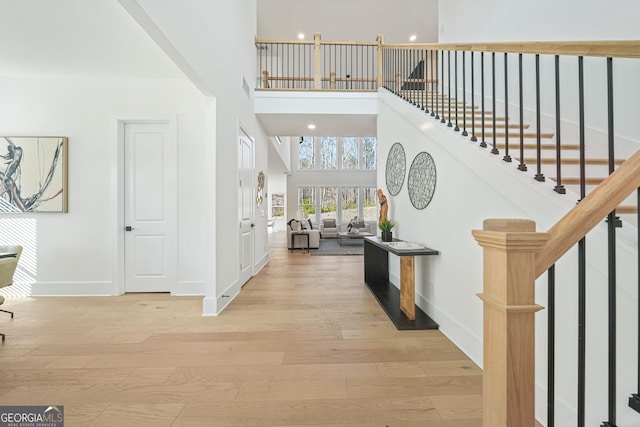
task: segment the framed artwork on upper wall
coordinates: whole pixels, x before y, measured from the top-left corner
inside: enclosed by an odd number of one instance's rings
[[[68,178],[67,174],[68,152],[68,137],[10,137],[0,137],[0,212],[8,213],[31,212],[68,212]]]

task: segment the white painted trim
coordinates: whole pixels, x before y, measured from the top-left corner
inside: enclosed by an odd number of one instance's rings
[[[266,252],[263,257],[256,262],[254,266],[254,276],[256,275],[268,264],[269,260],[269,252]]]
[[[207,317],[214,316],[218,316],[240,293],[242,285],[237,281],[230,286],[218,296],[215,298],[205,297],[203,301],[203,316]]]
[[[83,296],[113,296],[113,283],[108,281],[103,282],[36,282],[31,285],[31,296],[38,297],[45,297],[52,296],[63,297],[72,296],[76,297]]]

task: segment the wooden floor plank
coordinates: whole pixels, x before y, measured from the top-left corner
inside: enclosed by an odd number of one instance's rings
[[[287,251],[284,233],[270,233],[270,262],[245,285],[241,293],[219,317],[202,317],[202,297],[172,297],[167,294],[129,294],[115,297],[41,298],[8,299],[4,304],[16,313],[14,320],[0,319],[0,328],[8,336],[0,348],[0,404],[64,404],[67,426],[149,425],[242,427],[247,426],[415,427],[481,427],[481,370],[439,331],[397,331],[363,283],[363,256],[311,256],[307,253]]]

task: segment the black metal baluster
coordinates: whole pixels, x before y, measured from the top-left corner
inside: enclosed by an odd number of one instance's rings
[[[534,179],[540,182],[545,182],[545,177],[541,170],[541,117],[540,94],[540,74],[539,55],[536,53],[535,60],[536,88],[536,154],[537,172]]]
[[[451,66],[451,51],[448,51],[447,67],[448,83],[448,108],[447,127],[451,127],[453,126],[451,120],[451,74],[450,70]]]
[[[578,260],[579,264],[578,279],[578,313],[578,389],[577,404],[578,408],[577,421],[578,427],[585,427],[585,408],[586,366],[585,360],[586,344],[586,242],[586,238],[582,238],[579,242],[578,247]],[[580,201],[586,196],[584,181],[584,154],[585,134],[584,99],[583,56],[578,57],[579,73],[579,121],[580,143]]]
[[[629,406],[636,411],[640,413],[640,357],[638,357],[637,374],[637,387],[636,392],[629,397]],[[637,269],[638,273],[637,282],[637,290],[639,296],[640,294],[640,227],[637,227]],[[640,298],[637,299],[637,333],[638,335],[637,346],[638,355],[640,355]],[[640,208],[640,188],[638,188],[636,195],[636,206]],[[640,210],[639,208],[636,217],[636,224],[640,224]]]
[[[424,53],[423,72],[423,97],[424,109],[425,113],[429,113],[428,104],[428,74],[427,70],[431,63],[428,61],[429,51],[425,49]]]
[[[458,125],[458,92],[459,94],[458,87],[458,50],[454,51],[454,66],[455,80],[454,78],[455,84],[455,96],[454,100],[455,104],[455,124],[454,131],[458,132],[460,129]]]
[[[523,171],[527,171],[527,168],[524,157],[524,123],[523,90],[523,55],[519,53],[519,119],[520,141],[520,163],[517,170]]]
[[[499,150],[497,149],[496,134],[496,83],[495,60],[495,52],[492,52],[492,110],[493,108],[492,115],[492,133],[493,131],[492,138],[492,148],[491,153],[496,155],[499,154]]]
[[[554,187],[554,191],[560,194],[565,194],[566,192],[565,188],[562,184],[561,165],[561,128],[560,89],[559,55],[555,55],[555,75],[556,119],[556,186]]]
[[[475,74],[474,67],[474,53],[475,52],[471,51],[471,107],[472,105],[471,112],[471,123],[472,121],[471,141],[476,142],[477,138],[475,134],[475,85],[474,72]]]
[[[548,362],[547,389],[547,427],[554,427],[555,419],[555,264],[548,269],[548,300],[547,304],[548,322],[548,326],[547,330],[548,336],[548,345],[547,358]]]
[[[504,162],[510,162],[513,160],[509,154],[509,113],[508,90],[508,55],[505,51],[504,56],[504,65],[505,97],[505,120],[505,154],[503,158]]]
[[[487,144],[485,140],[485,88],[484,90],[485,85],[485,81],[484,74],[485,74],[484,67],[484,52],[481,52],[481,141],[479,145],[484,148],[486,148]]]
[[[608,237],[608,325],[609,329],[608,346],[608,421],[604,422],[602,427],[615,427],[616,423],[616,386],[617,382],[616,375],[616,336],[617,332],[616,317],[616,230],[617,217],[616,218],[615,210],[610,212],[607,219]],[[613,62],[610,56],[607,60],[607,74],[608,143],[609,159],[608,157],[609,174],[613,173],[615,168],[614,147],[615,138],[614,133]]]
[[[442,81],[440,86],[442,94],[439,96],[442,101],[441,106],[441,115],[442,113],[441,119],[441,123],[446,123],[446,121],[444,115],[445,109],[444,90],[444,86],[443,86],[445,81],[444,76],[444,49],[441,53],[441,79]]]
[[[468,136],[468,133],[466,129],[466,51],[462,51],[462,76],[463,86],[462,84],[463,90],[463,129],[462,136]]]
[[[437,112],[437,103],[435,104],[436,112],[434,112],[434,75],[437,80],[437,50],[436,52],[435,75],[434,72],[434,62],[433,58],[434,54],[434,50],[431,50],[431,71],[429,81],[430,79],[430,90],[431,112],[431,116],[438,119]]]

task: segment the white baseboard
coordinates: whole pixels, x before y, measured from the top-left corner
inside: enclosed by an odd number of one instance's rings
[[[255,263],[254,268],[254,276],[260,272],[268,263],[269,261],[269,256],[267,252],[262,258]]]
[[[58,296],[113,296],[113,283],[109,281],[110,282],[38,282],[31,284],[31,296],[41,297]]]
[[[440,309],[429,301],[422,294],[416,293],[416,304],[435,321],[439,326],[439,330],[469,357],[475,363],[482,368],[482,338],[472,333],[468,330],[459,322],[450,316],[444,311]],[[471,348],[480,348],[480,354],[478,354]],[[469,343],[475,343],[475,345],[469,345]]]
[[[203,301],[203,316],[207,317],[212,316],[218,316],[240,292],[241,288],[241,284],[236,281],[236,282],[223,291],[219,297],[205,297]]]

